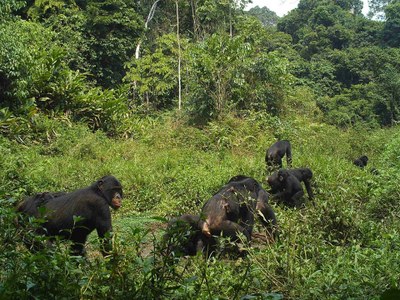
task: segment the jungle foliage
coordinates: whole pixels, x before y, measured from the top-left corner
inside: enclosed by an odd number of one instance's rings
[[[400,0],[373,0],[369,17],[362,15],[362,0],[300,0],[298,7],[281,18],[265,7],[243,10],[248,0],[144,0],[0,0],[0,209],[0,299],[282,299],[379,299],[384,292],[389,295],[400,288],[399,181],[400,138],[397,124],[400,120]],[[167,218],[185,213],[198,213],[203,203],[231,177],[238,174],[252,176],[265,186],[264,150],[277,139],[289,139],[293,146],[294,166],[309,166],[315,174],[316,201],[302,210],[288,210],[275,205],[281,237],[274,243],[254,242],[247,258],[236,260],[220,257],[205,260],[202,256],[180,259],[165,254],[161,237]],[[125,197],[124,206],[113,218],[115,233],[113,255],[104,259],[97,253],[94,235],[87,259],[70,256],[64,242],[57,241],[51,246],[31,254],[23,245],[27,238],[47,243],[33,233],[42,220],[30,220],[28,229],[17,226],[14,205],[25,196],[44,191],[72,190],[87,185],[106,174],[113,174],[122,182]],[[367,153],[371,164],[365,171],[352,166],[352,159]],[[373,167],[379,171],[377,176],[368,171]]]
[[[110,119],[119,119],[121,114],[126,116],[138,111],[154,112],[177,109],[180,102],[182,112],[191,116],[195,122],[205,122],[216,118],[230,111],[245,109],[256,109],[279,115],[281,105],[293,86],[309,86],[326,122],[345,128],[360,122],[371,128],[390,126],[399,121],[399,44],[397,40],[400,21],[398,0],[371,3],[371,12],[385,11],[385,19],[380,21],[368,19],[361,14],[362,2],[358,0],[334,1],[301,0],[297,8],[280,18],[266,8],[254,8],[247,12],[242,9],[247,1],[148,1],[140,2],[120,0],[94,1],[6,1],[0,12],[4,16],[0,24],[0,77],[2,84],[0,92],[3,121],[10,115],[16,118],[37,113],[64,115],[71,113],[75,120],[89,120],[93,117],[115,115]],[[95,129],[115,126],[99,120],[89,126]],[[98,107],[100,102],[107,102],[104,112]],[[125,134],[129,126],[121,125]]]

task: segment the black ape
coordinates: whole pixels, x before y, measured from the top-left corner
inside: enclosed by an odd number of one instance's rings
[[[264,190],[259,183],[252,178],[244,175],[238,175],[231,178],[228,183],[234,182],[238,182],[247,183],[247,188],[251,188],[251,184],[256,183],[257,197],[256,209],[260,219],[264,226],[268,228],[269,230],[272,229],[271,225],[276,225],[276,218],[274,212],[268,202],[269,197],[269,193]]]
[[[46,221],[43,225],[45,234],[49,236],[60,236],[73,242],[72,249],[74,254],[84,255],[84,245],[89,234],[96,228],[99,237],[103,239],[102,252],[104,256],[110,249],[109,241],[105,238],[105,234],[112,231],[111,216],[109,205],[114,209],[121,208],[122,192],[122,187],[119,181],[113,176],[106,176],[86,188],[81,189],[68,193],[48,193],[38,194],[23,201],[17,208],[18,211],[31,216],[39,217],[41,211],[40,207],[44,207],[44,216]],[[74,220],[75,215],[80,218]]]
[[[368,161],[368,157],[365,155],[362,156],[352,162],[355,163],[353,164],[361,168],[363,168],[367,165]]]
[[[240,175],[232,178],[221,190],[205,203],[202,209],[202,214],[201,229],[203,234],[208,237],[217,235],[221,235],[225,237],[229,237],[234,241],[238,241],[238,233],[242,234],[246,237],[247,241],[250,241],[254,223],[254,214],[258,212],[260,215],[260,219],[263,224],[269,231],[272,235],[273,227],[276,223],[276,218],[272,209],[268,203],[268,194],[255,179],[246,176]]]
[[[313,176],[311,169],[307,168],[299,168],[295,169],[288,169],[287,171],[292,175],[296,177],[300,182],[304,182],[308,195],[310,200],[314,198],[313,192],[311,186],[311,180]],[[283,191],[284,187],[285,187],[283,183],[284,182],[279,181],[278,171],[277,171],[267,178],[268,184],[270,185],[272,194]]]
[[[268,182],[275,191],[274,198],[276,198],[278,202],[281,202],[290,207],[300,207],[302,203],[301,202],[301,198],[304,194],[300,181],[292,174],[288,170],[280,169],[275,177],[274,175],[268,177]]]
[[[286,154],[287,163],[287,167],[290,168],[292,163],[291,145],[289,141],[285,140],[280,140],[282,141],[278,141],[268,148],[266,152],[265,161],[267,165],[267,168],[270,170],[274,169],[274,167],[277,167],[282,168],[282,159]]]
[[[200,218],[201,217],[187,214],[182,215],[182,216],[172,219],[168,224],[164,238],[164,242],[167,243],[167,248],[170,252],[174,252],[175,256],[186,255],[196,255],[197,252],[202,251],[203,247],[206,242],[207,237],[202,234],[201,227]]]

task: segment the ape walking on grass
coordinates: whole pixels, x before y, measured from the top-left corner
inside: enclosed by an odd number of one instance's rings
[[[313,176],[311,169],[307,168],[297,168],[295,169],[289,169],[285,171],[287,171],[292,175],[296,177],[299,181],[304,183],[308,196],[310,200],[314,199],[314,195],[311,186],[311,180]],[[279,172],[277,171],[267,178],[267,181],[271,188],[270,193],[275,194],[284,190],[285,186],[285,182],[279,180],[278,175]]]
[[[80,255],[84,255],[84,245],[89,234],[96,229],[98,235],[102,242],[101,252],[105,256],[111,249],[110,242],[106,237],[107,233],[112,231],[110,206],[114,209],[120,208],[122,203],[122,187],[119,181],[113,176],[105,176],[88,187],[67,193],[46,193],[38,194],[25,200],[17,207],[17,211],[30,216],[39,217],[44,217],[46,221],[42,226],[41,233],[50,236],[60,236],[73,242],[72,249],[73,254]],[[44,211],[44,215],[40,214]]]
[[[171,220],[168,225],[166,233],[163,240],[168,243],[168,249],[176,254],[191,255],[195,255],[198,251],[208,252],[209,255],[216,250],[217,240],[218,235],[229,239],[233,242],[238,242],[242,235],[247,242],[250,242],[256,214],[267,231],[268,238],[273,240],[275,236],[275,231],[277,223],[274,211],[268,203],[268,199],[269,195],[255,179],[243,175],[239,175],[231,178],[227,184],[204,204],[200,216],[188,215],[186,214]],[[243,253],[237,248],[230,248],[230,252],[238,252],[241,256]]]
[[[280,140],[275,143],[267,149],[266,153],[265,160],[267,167],[267,171],[271,171],[277,168],[282,168],[282,160],[285,155],[286,155],[287,165],[288,168],[290,168],[292,164],[292,160],[291,145],[289,141],[285,140]]]

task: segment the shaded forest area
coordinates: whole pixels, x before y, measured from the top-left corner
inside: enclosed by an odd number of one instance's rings
[[[86,122],[93,130],[102,129],[112,135],[125,135],[133,131],[129,120],[136,114],[179,109],[188,115],[193,122],[202,123],[228,112],[252,109],[278,115],[282,112],[282,103],[288,94],[300,87],[305,88],[315,100],[326,122],[345,128],[360,123],[371,128],[394,125],[399,119],[399,32],[398,1],[392,1],[385,6],[385,21],[370,20],[361,14],[362,2],[354,0],[344,1],[300,1],[299,6],[281,19],[266,8],[253,8],[247,12],[243,10],[246,1],[193,1],[187,2],[147,1],[5,1],[0,12],[2,17],[0,37],[1,41],[1,119],[3,132],[15,132],[24,128],[15,124],[14,119],[22,118],[40,113],[57,117],[66,115],[73,120]]]
[[[397,124],[400,119],[400,0],[370,0],[370,16],[362,16],[362,0],[300,0],[298,7],[281,18],[264,6],[245,10],[247,0],[144,0],[0,0],[0,225],[0,299],[295,299],[388,299],[400,289],[400,191],[400,137]],[[167,255],[162,235],[168,219],[186,213],[198,214],[203,204],[233,176],[242,174],[256,178],[266,189],[265,150],[278,139],[291,140],[293,150],[293,167],[309,167],[313,172],[314,203],[307,203],[304,209],[286,209],[271,201],[279,225],[279,238],[274,243],[254,239],[245,258],[231,259],[222,255],[206,259],[201,255],[185,258]],[[46,245],[46,240],[34,234],[44,220],[32,218],[27,229],[16,225],[15,205],[24,197],[47,191],[70,191],[88,186],[106,174],[113,174],[122,184],[124,197],[122,207],[112,215],[114,229],[112,254],[105,258],[100,255],[96,233],[89,237],[87,257],[71,256],[65,242],[58,241],[32,254],[24,245],[29,238]],[[368,154],[368,166],[362,170],[353,165],[353,159]]]

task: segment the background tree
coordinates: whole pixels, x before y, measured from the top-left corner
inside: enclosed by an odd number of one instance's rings
[[[157,6],[157,5],[160,0],[156,0],[151,7],[145,22],[144,25],[144,32],[146,32],[148,28],[149,24],[149,22],[153,19]],[[140,48],[142,43],[142,39],[139,39],[138,43],[136,47],[135,54],[135,58],[138,59],[139,59],[140,55]]]
[[[270,10],[266,7],[262,7],[256,6],[251,8],[248,12],[248,14],[257,17],[261,22],[264,26],[275,26],[280,18],[276,15],[276,13]]]
[[[19,21],[0,24],[0,81],[2,82],[0,90],[1,106],[6,107],[16,113],[25,113],[39,107],[50,109],[55,109],[68,103],[76,92],[76,87],[80,85],[81,75],[77,72],[70,70],[65,61],[66,51],[56,41],[56,37],[55,33],[36,23],[28,22],[19,20]]]
[[[52,5],[52,2],[47,2],[35,1],[29,9],[28,11],[28,15],[31,19],[39,22],[44,26],[54,32],[56,32],[55,38],[60,45],[69,51],[65,51],[66,61],[71,68],[75,70],[79,70],[85,73],[90,73],[94,67],[91,61],[87,60],[91,51],[91,42],[87,37],[86,26],[87,22],[87,18],[84,11],[73,1],[66,2],[62,5]],[[92,79],[95,80],[94,76],[92,75]]]
[[[26,5],[26,1],[22,0],[0,0],[0,22],[2,22],[8,19],[12,19],[13,18],[20,13]]]
[[[387,5],[393,1],[391,0],[368,0],[369,9],[368,13],[368,17],[370,18],[374,18],[382,20],[385,18],[384,10]]]
[[[333,115],[339,113],[350,121],[337,123],[352,126],[359,121],[373,126],[397,123],[397,94],[395,86],[388,86],[383,79],[399,73],[398,56],[398,21],[399,1],[372,1],[386,7],[387,19],[379,22],[362,16],[362,2],[358,0],[301,0],[297,8],[281,18],[266,8],[256,7],[245,13],[243,9],[247,1],[217,0],[167,0],[134,2],[125,0],[31,0],[24,2],[14,0],[2,7],[3,21],[3,43],[0,73],[5,83],[0,91],[5,100],[4,105],[15,113],[26,111],[26,107],[41,111],[65,111],[69,108],[80,109],[87,106],[90,113],[78,114],[89,120],[88,116],[102,116],[93,111],[106,94],[116,101],[130,89],[131,96],[121,104],[123,112],[128,102],[132,110],[142,105],[157,110],[172,109],[183,101],[190,115],[206,120],[219,117],[232,110],[262,110],[274,114],[280,114],[287,95],[300,86],[312,91],[328,122],[335,123]],[[29,19],[28,32],[35,32],[44,27],[48,46],[39,38],[29,38],[16,29],[11,29],[13,24],[19,26],[18,18]],[[158,10],[146,29],[144,25],[155,2]],[[133,61],[134,49],[140,43],[142,54],[140,61]],[[24,43],[33,43],[34,52],[23,55],[27,49]],[[91,128],[100,127],[100,120]],[[85,104],[82,95],[90,99]],[[136,88],[132,89],[132,82],[136,82]]]
[[[381,123],[384,125],[393,125],[399,121],[400,121],[400,72],[398,66],[397,68],[392,65],[388,64],[383,68],[378,80],[380,84],[381,90],[382,95],[384,95],[384,101],[376,102],[376,109],[379,114],[381,118]]]
[[[181,68],[182,56],[181,52],[180,33],[180,29],[179,10],[179,5],[178,0],[176,0],[175,4],[176,6],[176,35],[178,50],[178,70],[177,68],[178,74],[178,109],[181,110],[182,102],[182,94],[181,75]]]
[[[395,0],[390,2],[384,9],[386,20],[383,31],[383,38],[386,43],[390,46],[395,47],[399,47],[400,43],[400,0]]]
[[[204,121],[221,115],[226,111],[233,108],[242,109],[249,109],[253,108],[264,109],[276,114],[285,96],[285,89],[290,83],[290,77],[287,71],[287,61],[281,57],[277,53],[260,51],[258,47],[246,42],[244,36],[238,36],[231,38],[226,34],[214,34],[201,44],[188,49],[188,59],[189,69],[187,81],[188,91],[189,111],[195,119]],[[257,31],[252,33],[257,36]]]
[[[97,1],[88,1],[85,11],[87,22],[85,26],[86,35],[90,42],[90,52],[86,54],[91,67],[91,73],[93,73],[98,83],[104,87],[111,87],[121,82],[125,74],[124,66],[125,62],[129,60],[135,52],[135,46],[143,28],[142,24],[143,20],[136,12],[132,1],[124,0],[113,0]]]
[[[158,109],[170,109],[174,104],[174,100],[178,98],[178,64],[179,52],[176,33],[171,33],[158,38],[156,42],[157,48],[153,50],[145,50],[140,59],[132,58],[127,65],[128,70],[124,80],[130,84],[136,81],[136,86],[135,91],[137,95],[135,102],[140,105],[144,104],[148,107],[152,107]],[[180,39],[182,51],[187,47],[187,41]]]

